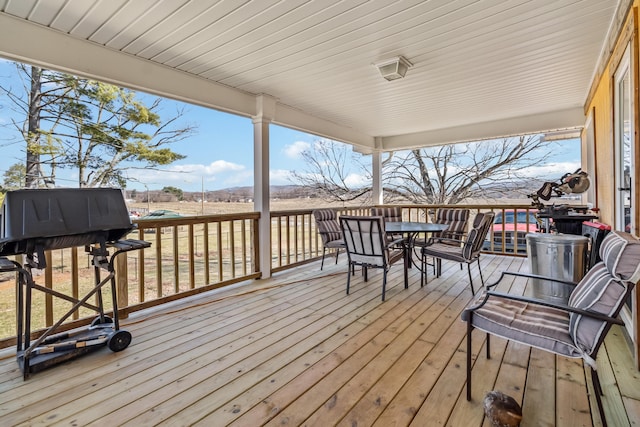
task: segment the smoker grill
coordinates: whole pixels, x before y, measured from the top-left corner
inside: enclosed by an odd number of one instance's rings
[[[30,374],[105,346],[116,352],[125,349],[131,342],[131,334],[119,328],[114,262],[118,254],[147,247],[151,244],[143,240],[123,239],[133,229],[122,193],[119,189],[93,188],[89,189],[32,189],[7,192],[0,213],[0,270],[17,272],[17,359],[26,379]],[[91,256],[94,269],[95,285],[86,295],[79,299],[68,296],[49,288],[36,284],[31,273],[32,269],[46,267],[45,251],[80,246],[85,246],[85,251]],[[72,308],[31,343],[31,310],[33,289],[72,303]],[[89,327],[83,330],[55,333],[68,318],[81,307],[92,309],[98,314]],[[105,315],[102,296],[102,288],[107,282],[111,285],[113,317]],[[23,264],[5,258],[11,255],[25,255]],[[105,278],[101,279],[101,269],[109,272]],[[95,305],[87,302],[93,295],[96,300]],[[109,256],[110,248],[115,251]]]

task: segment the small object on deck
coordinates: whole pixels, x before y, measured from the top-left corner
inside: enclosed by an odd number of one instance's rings
[[[522,419],[522,411],[520,405],[511,397],[499,391],[491,391],[486,396],[484,400],[484,411],[492,427],[518,427]]]

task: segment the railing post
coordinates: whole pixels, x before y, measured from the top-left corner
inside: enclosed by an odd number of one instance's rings
[[[261,268],[261,278],[271,278],[271,258],[272,254],[271,241],[270,193],[269,170],[269,125],[275,115],[276,99],[267,95],[259,95],[256,100],[256,108],[257,114],[253,117],[254,143],[254,210],[260,212],[258,232],[260,244],[259,251],[259,264]]]
[[[254,219],[251,224],[252,224],[251,232],[252,236],[253,245],[252,256],[252,263],[253,267],[251,272],[254,273],[261,271],[260,259],[259,255],[260,241],[260,236],[258,232],[259,226],[260,226],[259,219]]]

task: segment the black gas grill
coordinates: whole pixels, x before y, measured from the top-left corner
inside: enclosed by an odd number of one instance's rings
[[[0,213],[0,271],[17,271],[17,358],[26,379],[32,373],[106,345],[113,351],[123,351],[131,342],[131,334],[119,328],[114,263],[116,256],[125,252],[149,247],[150,243],[141,240],[123,239],[133,229],[122,193],[119,189],[90,188],[86,189],[30,189],[7,192]],[[85,251],[91,256],[95,274],[95,287],[80,299],[71,297],[35,283],[32,273],[33,268],[40,269],[46,267],[45,251],[80,246],[85,246]],[[71,309],[32,343],[31,338],[31,314],[32,294],[34,290],[40,291],[72,303]],[[82,306],[96,311],[97,316],[88,328],[76,331],[55,333],[66,320]],[[111,283],[113,317],[106,316],[102,300],[102,287],[107,283]],[[6,257],[12,255],[24,255],[24,262],[11,261]],[[101,269],[109,273],[103,280],[100,276]],[[94,295],[96,303],[91,305],[88,301]]]

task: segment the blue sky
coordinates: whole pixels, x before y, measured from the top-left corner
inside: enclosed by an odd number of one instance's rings
[[[253,126],[250,119],[192,105],[185,105],[187,121],[197,125],[197,133],[188,139],[172,145],[172,149],[187,157],[157,171],[149,170],[135,170],[134,174],[141,183],[131,181],[127,188],[144,189],[144,183],[151,189],[161,188],[169,185],[181,188],[185,191],[201,191],[203,186],[206,191],[232,187],[253,185]],[[300,151],[308,148],[317,137],[278,126],[272,125],[270,129],[270,177],[272,185],[284,185],[293,183],[288,179],[291,170],[304,168],[304,164],[300,159]],[[166,100],[167,106],[171,107],[172,101]]]
[[[173,150],[187,157],[157,171],[137,169],[130,171],[131,180],[127,183],[127,189],[160,189],[166,186],[174,186],[187,191],[215,190],[232,187],[253,185],[253,126],[250,119],[193,105],[166,100],[161,115],[168,117],[175,114],[176,108],[185,108],[184,124],[196,124],[197,130],[194,135],[171,146]],[[303,171],[306,167],[300,156],[301,151],[309,148],[319,137],[271,124],[270,131],[270,175],[272,185],[284,185],[293,183],[289,178],[291,170]],[[0,132],[0,176],[13,164],[24,161],[23,143],[13,128],[9,126],[11,110],[6,106],[6,98],[0,98]],[[554,155],[554,162],[536,167],[527,174],[533,177],[548,176],[550,180],[555,180],[565,173],[574,171],[580,164],[579,140],[573,140],[562,145]],[[13,63],[0,59],[0,80],[3,84],[18,87]],[[56,185],[73,187],[77,186],[77,180],[71,171],[65,172],[59,171]],[[359,181],[358,171],[353,170],[352,180]]]
[[[250,119],[197,106],[168,100],[163,101],[164,106],[161,115],[168,117],[174,114],[177,107],[184,108],[185,114],[182,120],[184,124],[194,124],[197,128],[195,134],[188,139],[172,144],[171,149],[187,157],[157,171],[136,169],[131,171],[131,178],[126,187],[130,189],[160,189],[165,186],[174,186],[189,191],[211,190],[239,186],[253,186],[253,126]],[[272,125],[270,131],[271,153],[270,172],[273,185],[292,184],[288,177],[291,170],[304,168],[304,164],[300,159],[300,151],[308,148],[317,137],[294,130]],[[9,125],[11,112],[6,103],[6,98],[0,98],[0,149],[2,153],[0,157],[0,177],[12,164],[24,162],[24,144],[13,127]],[[15,88],[20,87],[20,82],[16,77],[14,64],[0,59],[0,80],[3,86],[11,85]],[[71,172],[64,173],[59,171],[57,179],[58,186],[77,186],[77,180]],[[142,99],[146,96],[137,92]]]

